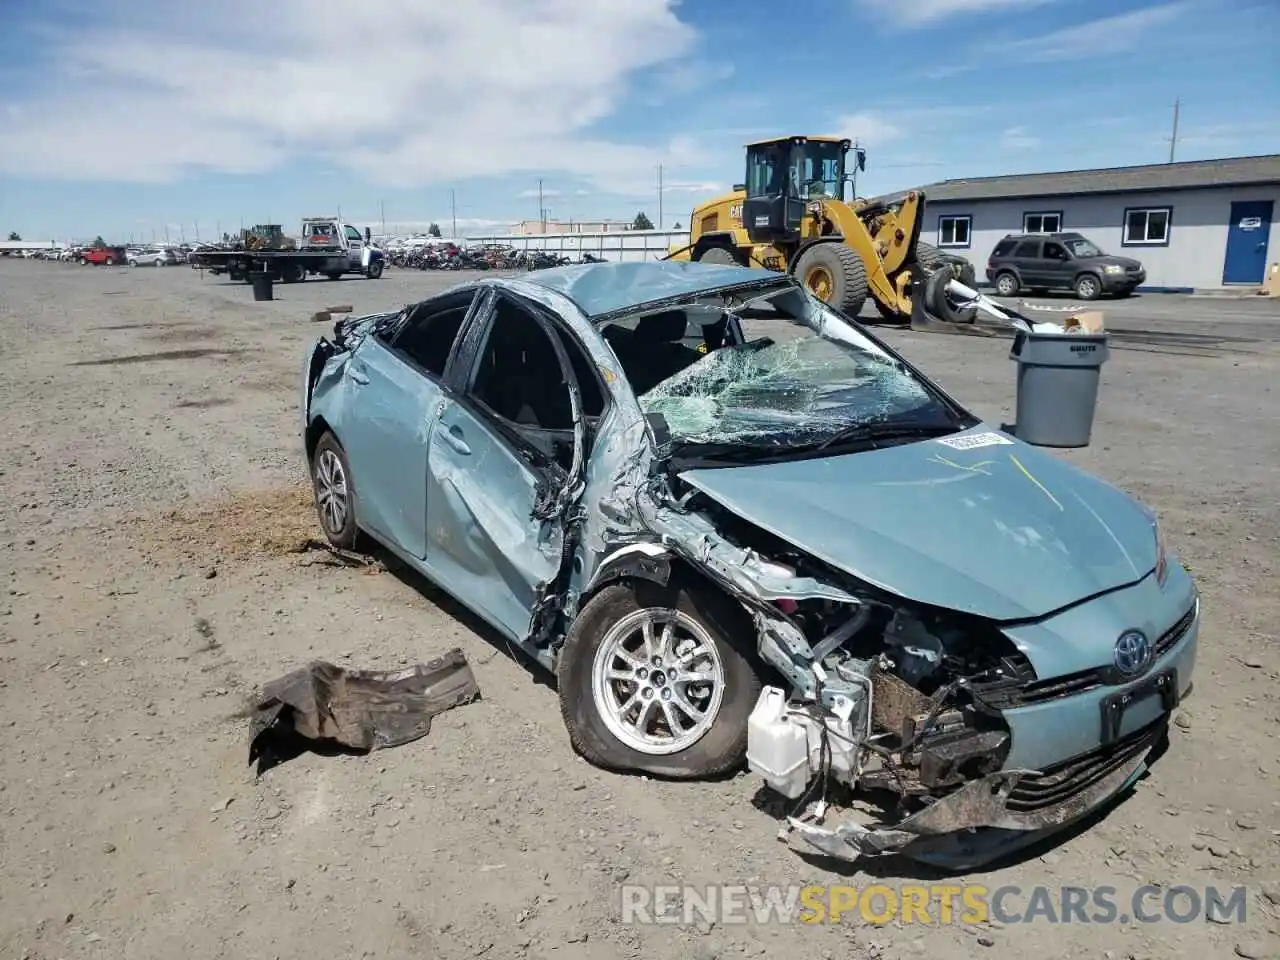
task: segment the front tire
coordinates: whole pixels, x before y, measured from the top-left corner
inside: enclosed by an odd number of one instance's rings
[[[383,262],[380,258],[371,261],[366,272],[367,279],[378,279],[382,276],[383,270]]]
[[[1076,278],[1074,285],[1074,292],[1079,299],[1087,301],[1097,300],[1101,293],[1101,283],[1095,275],[1085,273]]]
[[[557,670],[561,711],[575,751],[593,764],[608,769],[638,771],[671,778],[690,779],[719,775],[742,765],[747,745],[747,720],[758,699],[762,686],[754,664],[729,638],[752,635],[750,621],[730,600],[709,590],[669,587],[639,581],[609,585],[592,598],[575,618],[559,655]]]
[[[319,441],[312,457],[311,475],[316,507],[321,527],[330,543],[337,548],[350,550],[355,547],[358,536],[355,505],[355,490],[345,452],[331,432],[326,432]]]
[[[855,252],[841,241],[819,243],[806,249],[796,261],[793,273],[808,291],[831,306],[856,319],[868,295],[868,284],[865,266]]]

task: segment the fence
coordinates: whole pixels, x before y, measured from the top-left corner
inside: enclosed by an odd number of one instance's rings
[[[610,261],[640,261],[661,259],[674,248],[678,249],[688,243],[689,233],[684,230],[652,230],[533,235],[510,235],[476,236],[467,238],[467,245],[472,248],[487,244],[499,244],[513,248],[518,251],[544,251],[570,256],[577,259],[585,252]]]

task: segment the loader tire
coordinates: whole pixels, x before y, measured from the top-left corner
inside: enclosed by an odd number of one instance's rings
[[[697,262],[720,265],[740,265],[739,261],[731,249],[721,246],[714,246],[705,248],[697,258]]]
[[[792,273],[808,291],[834,308],[856,319],[868,295],[868,283],[865,265],[854,251],[842,242],[825,242],[810,247],[804,251],[796,261]]]

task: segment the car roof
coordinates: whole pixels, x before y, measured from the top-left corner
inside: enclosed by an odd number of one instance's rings
[[[664,301],[739,287],[787,282],[786,276],[770,270],[727,265],[665,260],[575,265],[530,272],[520,278],[521,282],[533,284],[559,293],[572,300],[585,315],[594,319]]]
[[[1072,231],[1065,232],[1024,234],[1009,234],[1002,239],[1009,240],[1017,240],[1056,239],[1060,240],[1065,239],[1085,239],[1082,233]]]

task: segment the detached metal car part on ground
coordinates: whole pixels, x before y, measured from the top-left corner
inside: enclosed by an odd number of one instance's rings
[[[884,800],[882,823],[827,825],[791,821],[814,847],[844,858],[895,851],[960,867],[983,862],[1076,821],[1134,783],[1166,736],[1169,714],[1191,685],[1199,622],[1198,594],[1185,569],[1165,552],[1154,514],[1118,489],[981,421],[856,322],[828,308],[785,275],[733,266],[661,262],[588,265],[475,281],[399,311],[343,320],[308,353],[301,380],[304,443],[325,535],[344,548],[365,532],[455,596],[557,676],[562,713],[577,752],[605,768],[696,778],[748,764],[797,806],[835,780]]]

